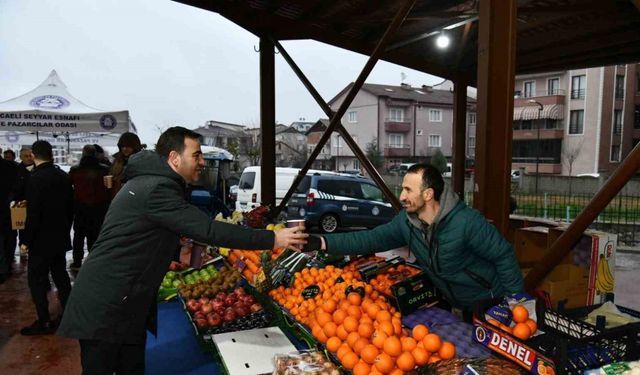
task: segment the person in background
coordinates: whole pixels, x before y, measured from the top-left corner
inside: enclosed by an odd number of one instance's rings
[[[108,167],[111,167],[112,164],[110,160],[106,157],[104,149],[99,145],[97,144],[93,144],[94,149],[95,147],[96,152],[96,156],[98,160],[101,164],[103,164]]]
[[[109,169],[98,160],[95,145],[84,145],[79,165],[72,167],[69,174],[74,190],[74,214],[73,261],[71,268],[76,270],[80,268],[84,255],[84,243],[86,237],[87,249],[90,251],[97,238],[110,202],[110,194],[103,181]]]
[[[111,196],[114,198],[124,183],[124,170],[130,156],[140,151],[142,147],[139,137],[135,134],[130,132],[125,132],[120,136],[118,143],[119,152],[113,155],[114,159],[113,165],[111,167],[110,173],[113,177],[113,186],[111,189]]]
[[[31,172],[34,167],[33,156],[30,147],[23,147],[20,151],[20,162],[17,166],[17,178],[14,185],[10,199],[10,201],[19,202],[26,200],[26,188]],[[10,247],[15,250],[17,242],[18,232],[13,230],[11,240]],[[27,255],[21,252],[21,256]]]
[[[24,230],[21,236],[21,246],[29,250],[28,274],[28,283],[36,309],[38,318],[34,323],[21,329],[21,334],[26,336],[52,334],[55,330],[55,323],[51,321],[48,307],[47,292],[50,286],[49,279],[50,273],[58,291],[58,295],[63,311],[66,304],[71,288],[69,276],[66,270],[66,264],[65,253],[71,249],[70,231],[73,219],[73,189],[68,175],[53,163],[52,147],[50,143],[41,140],[35,142],[32,147],[35,165],[27,187],[26,199],[27,203],[27,216]]]
[[[391,222],[366,231],[310,237],[305,251],[324,250],[331,254],[343,255],[352,254],[371,254],[407,246],[415,256],[418,264],[451,305],[462,310],[465,319],[470,319],[473,303],[479,300],[502,296],[523,291],[523,279],[513,248],[495,228],[477,211],[465,205],[444,181],[442,175],[435,167],[425,164],[415,164],[409,168],[403,180],[400,200],[404,207]]]
[[[11,192],[17,178],[17,165],[13,162],[4,159],[0,159],[0,248],[0,284],[4,282],[10,275],[13,262],[13,257],[15,253],[15,236],[11,230],[10,199]],[[12,239],[13,235],[13,247],[11,247]]]
[[[308,235],[300,232],[300,228],[287,228],[276,232],[252,229],[212,220],[203,212],[185,199],[186,185],[198,180],[205,163],[200,147],[200,135],[184,127],[171,127],[158,138],[155,151],[142,151],[132,156],[125,171],[126,183],[111,203],[98,239],[78,274],[57,335],[79,339],[81,363],[84,375],[103,374],[144,374],[146,335],[147,328],[156,335],[157,304],[156,294],[182,236],[207,244],[244,249],[271,249],[305,244]]]
[[[3,155],[4,159],[13,162],[15,162],[16,156],[15,152],[13,150],[9,149],[8,149],[4,151]]]

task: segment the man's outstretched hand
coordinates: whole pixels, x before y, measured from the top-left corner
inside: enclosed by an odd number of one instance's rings
[[[274,248],[301,248],[307,243],[307,239],[309,235],[303,232],[304,227],[294,227],[292,228],[285,228],[274,232],[275,234]]]

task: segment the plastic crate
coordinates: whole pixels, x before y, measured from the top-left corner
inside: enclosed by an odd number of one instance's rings
[[[565,374],[581,374],[585,369],[598,368],[609,363],[622,360],[634,360],[640,356],[640,345],[637,328],[634,324],[608,329],[600,329],[590,324],[569,316],[566,312],[561,313],[548,309],[539,300],[536,307],[538,329],[544,332],[523,342],[514,336],[486,322],[485,311],[501,302],[501,299],[480,301],[474,308],[474,339],[498,353],[512,360],[534,374],[544,375]],[[628,309],[624,310],[633,312],[633,316],[640,316],[638,312]],[[590,311],[597,307],[589,307]]]

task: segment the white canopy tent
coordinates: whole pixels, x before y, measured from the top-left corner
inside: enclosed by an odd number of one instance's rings
[[[89,143],[97,143],[103,145],[115,145],[120,134],[129,131],[136,131],[130,119],[128,111],[105,111],[88,106],[70,94],[55,70],[52,70],[47,79],[34,89],[18,97],[0,103],[0,143],[7,144],[30,144],[37,139],[45,139],[54,144],[60,144],[68,147],[72,144],[80,146]]]

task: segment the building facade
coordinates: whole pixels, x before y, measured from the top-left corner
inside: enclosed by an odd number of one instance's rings
[[[523,168],[528,172],[549,174],[576,175],[590,173],[600,173],[611,174],[620,163],[640,140],[640,64],[629,64],[520,76],[516,77],[515,88],[513,133],[513,169]]]

